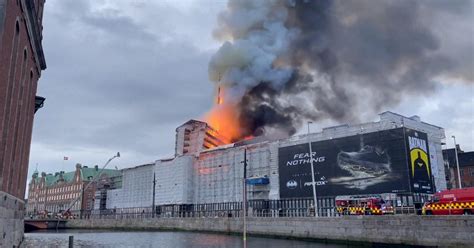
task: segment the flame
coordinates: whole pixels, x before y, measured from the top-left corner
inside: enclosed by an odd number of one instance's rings
[[[223,137],[226,141],[231,142],[240,138],[241,136],[240,132],[240,128],[238,120],[238,112],[235,107],[228,103],[223,103],[214,106],[211,110],[204,118],[207,123],[218,132],[219,135]]]
[[[237,105],[231,101],[225,101],[225,89],[219,86],[217,90],[217,99],[216,103],[213,107],[204,117],[204,121],[217,131],[218,135],[222,138],[225,143],[230,143],[242,140],[249,140],[255,137],[251,136],[244,136],[242,132],[242,128],[239,121],[239,113]]]

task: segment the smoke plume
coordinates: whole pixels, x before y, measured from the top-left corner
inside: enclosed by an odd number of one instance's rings
[[[369,0],[336,0],[332,1],[316,0],[229,0],[227,9],[219,15],[214,37],[224,43],[209,62],[209,78],[224,89],[226,102],[236,108],[242,136],[258,135],[269,130],[283,131],[289,135],[294,134],[304,120],[332,119],[338,121],[357,121],[360,114],[371,114],[399,103],[405,95],[428,94],[436,90],[440,78],[455,77],[464,79],[468,83],[473,83],[472,68],[473,64],[472,35],[466,52],[472,56],[456,56],[450,53],[453,49],[442,48],[444,41],[435,25],[438,17],[443,16],[445,21],[449,21],[449,16],[463,15],[463,9],[472,9],[472,1],[455,0],[446,5],[442,1],[388,0],[377,1]]]

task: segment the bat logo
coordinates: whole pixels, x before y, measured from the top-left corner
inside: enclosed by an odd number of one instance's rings
[[[298,185],[298,183],[294,180],[289,180],[286,185],[287,187],[287,188],[291,189],[295,189]]]

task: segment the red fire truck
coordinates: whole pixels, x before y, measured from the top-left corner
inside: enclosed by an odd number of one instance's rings
[[[432,201],[425,203],[422,210],[423,214],[430,215],[460,215],[464,214],[467,215],[474,214],[474,187],[469,188],[459,189],[446,190],[435,194]]]
[[[336,200],[336,210],[339,214],[344,215],[375,215],[392,214],[394,213],[394,209],[389,202],[384,201],[380,195],[351,195],[347,196],[337,196],[335,200]]]

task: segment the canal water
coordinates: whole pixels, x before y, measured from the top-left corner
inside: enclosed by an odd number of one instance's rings
[[[144,232],[92,230],[61,230],[57,231],[46,231],[25,233],[25,247],[45,247],[49,248],[58,247],[68,247],[68,236],[74,235],[74,247],[115,247],[119,248],[124,247],[132,247],[189,248],[214,248],[221,247],[238,248],[243,247],[242,236],[207,233],[185,232],[148,231]],[[247,248],[285,248],[289,247],[304,248],[333,248],[352,247],[347,245],[340,245],[319,243],[315,242],[255,237],[247,237]]]

